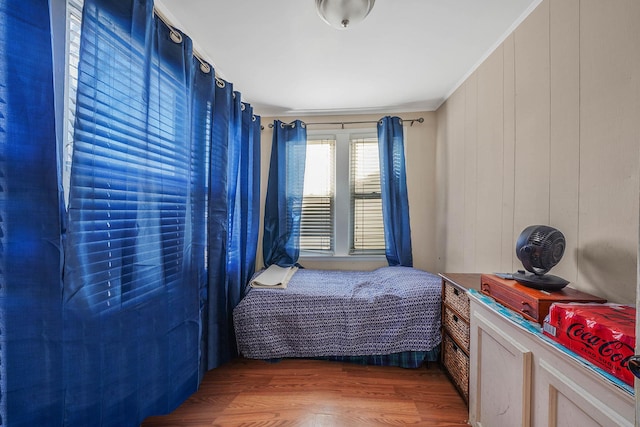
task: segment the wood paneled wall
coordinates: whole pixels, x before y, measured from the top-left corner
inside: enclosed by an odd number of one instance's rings
[[[523,267],[515,255],[515,240],[525,227],[532,224],[548,224],[561,230],[567,238],[567,248],[563,259],[551,272],[571,281],[573,287],[622,303],[635,303],[637,267],[640,165],[640,3],[636,0],[544,0],[450,97],[437,112],[437,270],[453,272],[510,272]]]

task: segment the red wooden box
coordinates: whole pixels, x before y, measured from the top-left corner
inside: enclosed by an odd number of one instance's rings
[[[593,363],[595,365],[612,374],[633,387],[634,378],[631,372],[627,369],[627,360],[634,354],[635,342],[635,322],[636,312],[635,307],[626,305],[608,304],[597,304],[555,303],[550,306],[549,314],[542,325],[544,334]]]
[[[491,297],[501,304],[517,312],[527,319],[534,321],[542,325],[552,303],[568,303],[572,302],[589,303],[606,303],[605,299],[574,289],[568,286],[560,290],[551,292],[540,290],[525,286],[514,280],[503,279],[497,276],[489,274],[481,274],[481,292]]]

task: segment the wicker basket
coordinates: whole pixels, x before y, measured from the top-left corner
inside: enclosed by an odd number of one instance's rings
[[[458,317],[458,315],[450,310],[445,308],[444,315],[444,326],[457,342],[462,345],[464,350],[468,353],[469,349],[470,341],[470,337],[469,326],[467,322]]]
[[[459,348],[446,333],[443,338],[444,346],[444,364],[447,370],[450,374],[455,384],[461,393],[466,402],[468,401],[469,385],[469,359],[465,353]]]
[[[460,290],[449,283],[445,281],[444,288],[445,300],[447,304],[467,319],[469,319],[470,309],[470,304],[469,299],[465,292]]]

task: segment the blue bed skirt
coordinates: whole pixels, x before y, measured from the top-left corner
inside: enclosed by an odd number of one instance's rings
[[[409,351],[396,353],[385,355],[344,356],[330,356],[314,357],[311,359],[345,362],[353,363],[361,365],[386,366],[392,366],[413,369],[418,368],[425,363],[439,361],[440,351],[440,347],[438,346],[429,351]],[[273,363],[280,362],[280,358],[267,360]]]
[[[428,362],[434,362],[439,360],[440,348],[438,347],[429,351],[411,351],[396,353],[385,355],[351,356],[334,356],[320,357],[316,359],[349,362],[363,365],[386,366],[395,366],[405,368],[417,368]]]

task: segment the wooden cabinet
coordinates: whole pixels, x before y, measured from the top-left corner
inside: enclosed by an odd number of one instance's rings
[[[543,336],[537,325],[519,318],[511,311],[480,294],[473,293],[470,297],[470,378],[469,397],[470,423],[475,426],[633,426],[635,418],[635,402],[633,391],[603,375],[580,357],[572,355]]]
[[[442,313],[443,338],[442,343],[442,362],[446,371],[465,400],[468,401],[469,381],[469,352],[470,338],[469,310],[470,304],[467,292],[469,288],[479,290],[481,285],[480,274],[452,273],[442,273]]]

